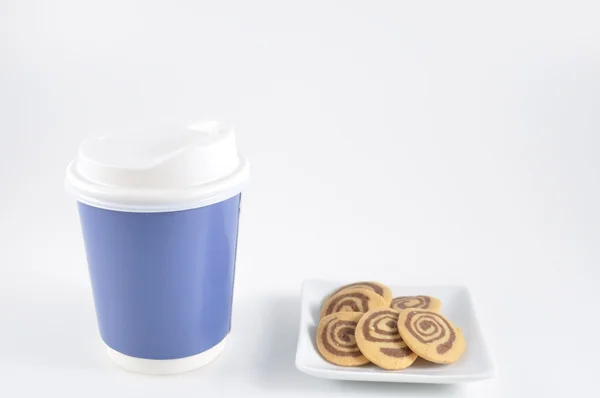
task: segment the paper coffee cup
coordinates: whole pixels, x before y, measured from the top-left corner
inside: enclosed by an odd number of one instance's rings
[[[230,330],[241,193],[249,178],[249,164],[238,152],[233,130],[215,122],[204,122],[192,127],[180,128],[165,128],[136,132],[90,137],[80,145],[78,157],[67,167],[66,188],[77,201],[100,334],[113,361],[129,370],[143,373],[162,374],[185,372],[205,365],[220,353]]]

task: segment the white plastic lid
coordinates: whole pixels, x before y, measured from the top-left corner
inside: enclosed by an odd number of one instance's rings
[[[77,158],[69,164],[66,174],[66,186],[68,191],[74,195],[77,201],[93,206],[112,210],[132,212],[159,212],[183,210],[205,206],[230,198],[241,192],[249,177],[249,163],[238,152],[233,130],[217,122],[207,121],[188,127],[164,127],[148,130],[90,137],[81,143]]]

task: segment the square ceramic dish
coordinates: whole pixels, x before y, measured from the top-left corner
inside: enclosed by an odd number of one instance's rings
[[[332,292],[348,282],[336,282],[320,280],[305,280],[302,285],[301,316],[296,356],[296,366],[298,370],[313,376],[332,379],[366,381],[447,384],[468,382],[490,378],[495,375],[495,366],[479,325],[470,294],[464,286],[405,286],[388,284],[394,296],[417,295],[429,295],[439,298],[443,304],[441,312],[458,327],[463,331],[468,346],[458,362],[447,365],[439,365],[418,358],[416,362],[408,368],[397,371],[385,370],[371,364],[358,367],[341,367],[325,361],[316,348],[316,333],[321,305],[326,297]]]

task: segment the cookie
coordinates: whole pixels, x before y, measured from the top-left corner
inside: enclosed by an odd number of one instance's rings
[[[357,282],[345,285],[334,291],[330,296],[335,294],[346,289],[357,288],[365,288],[373,291],[384,298],[389,303],[392,299],[392,293],[390,289],[386,286],[378,282],[366,281],[360,281],[362,282]]]
[[[408,309],[400,312],[398,323],[398,329],[402,338],[411,349],[419,356],[429,361],[442,364],[447,364],[452,363],[459,359],[461,355],[465,350],[466,344],[464,337],[460,329],[456,328],[449,320],[442,315],[434,311],[417,309]]]
[[[390,307],[398,311],[404,310],[408,308],[412,308],[425,309],[438,312],[441,310],[442,304],[440,300],[436,298],[431,296],[426,296],[420,295],[418,296],[404,296],[396,297],[392,299]]]
[[[360,350],[365,357],[380,367],[389,370],[396,370],[403,369],[409,366],[417,359],[417,355],[412,351],[402,339],[398,331],[398,326],[399,312],[388,308],[382,309],[374,309],[367,312],[361,317],[356,327],[355,336],[356,342]]]
[[[348,288],[332,295],[325,301],[322,307],[320,317],[339,312],[355,312],[364,313],[371,309],[376,308],[388,307],[389,302],[388,302],[381,296],[371,290],[363,288]]]
[[[327,361],[340,366],[360,366],[370,362],[361,352],[356,344],[355,335],[356,325],[363,314],[358,312],[339,312],[324,317],[320,320],[317,332],[316,341],[318,350]]]

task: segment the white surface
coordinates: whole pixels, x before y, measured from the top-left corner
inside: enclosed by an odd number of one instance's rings
[[[66,176],[66,187],[78,201],[94,206],[112,210],[138,212],[175,211],[206,206],[229,198],[240,193],[249,178],[249,165],[246,159],[239,154],[233,129],[213,121],[205,121],[189,126],[155,126],[151,128],[98,135],[86,138],[80,145],[78,157],[68,165]]]
[[[126,370],[138,373],[153,375],[170,375],[188,372],[202,367],[207,365],[215,359],[223,350],[225,346],[227,337],[225,337],[220,343],[206,351],[195,355],[183,358],[164,360],[157,360],[138,358],[123,354],[107,346],[107,353],[110,359],[118,365]]]
[[[441,313],[453,322],[455,326],[461,328],[467,343],[466,350],[457,362],[447,365],[438,365],[419,359],[409,367],[400,371],[388,371],[373,365],[354,367],[340,367],[325,361],[316,348],[316,332],[318,327],[321,307],[326,297],[340,287],[354,281],[340,281],[336,282],[316,279],[303,281],[302,288],[300,322],[295,364],[299,370],[310,375],[329,379],[386,382],[452,384],[487,379],[495,375],[495,366],[481,330],[468,289],[460,286],[397,286],[390,281],[385,281],[393,292],[393,297],[404,296],[429,295],[440,299],[443,304]]]
[[[598,149],[600,145],[600,26],[596,1],[329,1],[157,1],[105,0],[100,2],[3,0],[0,9],[0,396],[127,397],[203,396],[320,397],[532,397],[598,396],[599,348],[581,328],[567,326],[571,319],[591,332],[600,325],[588,306],[600,302],[600,197]],[[125,372],[112,365],[98,336],[76,207],[63,188],[64,171],[82,139],[92,133],[131,124],[214,119],[236,127],[238,145],[252,163],[252,182],[243,195],[233,326],[226,350],[212,363],[200,370],[173,377],[147,377]],[[306,278],[341,279],[378,279],[403,284],[465,284],[470,290],[482,328],[498,365],[498,378],[462,386],[443,386],[330,381],[311,377],[296,370],[294,363],[299,317],[300,282]]]

